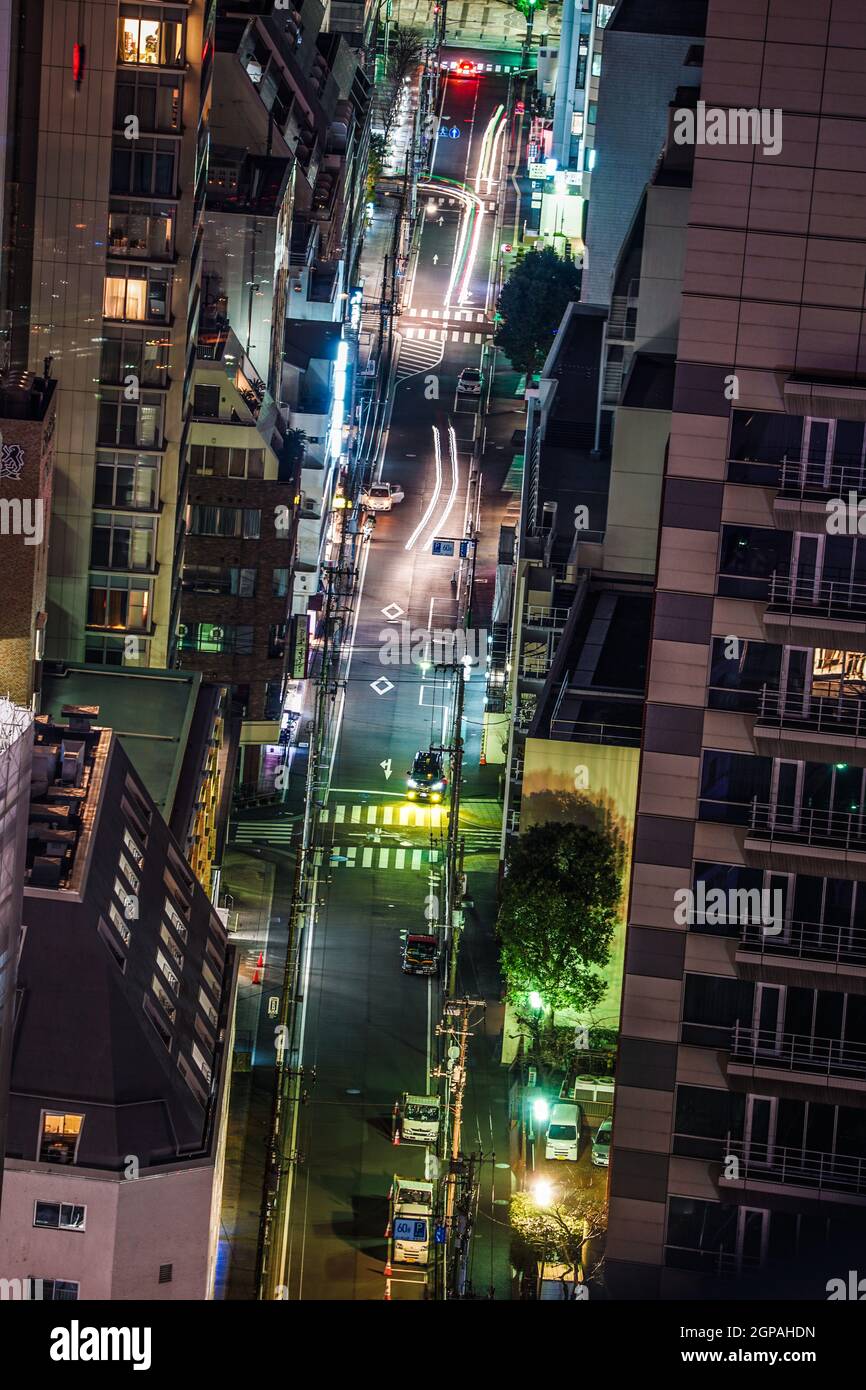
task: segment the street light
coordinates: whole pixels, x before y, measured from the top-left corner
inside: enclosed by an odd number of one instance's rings
[[[554,1190],[553,1183],[549,1180],[545,1178],[538,1178],[532,1189],[533,1200],[538,1207],[543,1208],[549,1207],[552,1203],[554,1198]]]
[[[533,1119],[539,1126],[543,1126],[549,1118],[550,1108],[548,1102],[542,1097],[535,1099],[533,1103]]]
[[[543,1009],[543,1000],[541,995],[536,991],[531,991],[528,997],[528,1001],[530,1006],[534,1011],[539,1012]]]

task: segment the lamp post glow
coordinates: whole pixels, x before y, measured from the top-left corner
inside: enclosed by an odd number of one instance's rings
[[[553,1203],[554,1191],[552,1182],[545,1178],[539,1178],[534,1184],[532,1190],[533,1199],[536,1205],[541,1208],[549,1207]]]

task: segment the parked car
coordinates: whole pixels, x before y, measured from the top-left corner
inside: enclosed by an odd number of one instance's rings
[[[483,385],[483,375],[479,368],[467,367],[462,370],[457,380],[457,395],[469,395],[480,396]]]
[[[593,1139],[591,1159],[593,1165],[603,1167],[609,1167],[609,1156],[612,1137],[612,1118],[606,1118],[600,1124]]]
[[[382,483],[374,483],[361,493],[360,504],[369,511],[378,512],[389,512],[394,505],[404,500],[404,492],[398,484]]]
[[[572,1102],[558,1102],[551,1107],[545,1146],[545,1159],[577,1161],[579,1153],[582,1118],[582,1112],[580,1106]]]

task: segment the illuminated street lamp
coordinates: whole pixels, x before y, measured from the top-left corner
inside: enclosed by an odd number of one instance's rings
[[[540,1178],[535,1181],[532,1190],[532,1196],[536,1205],[541,1208],[546,1208],[552,1205],[554,1197],[554,1188],[553,1183],[548,1179],[544,1178]]]
[[[539,1097],[534,1100],[533,1105],[533,1119],[539,1126],[543,1126],[549,1118],[550,1110],[549,1104],[545,1098]]]

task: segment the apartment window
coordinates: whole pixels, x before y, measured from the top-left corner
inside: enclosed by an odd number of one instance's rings
[[[91,547],[91,564],[125,570],[149,570],[154,566],[156,519],[150,516],[129,516],[118,513],[104,513],[94,512]]]
[[[599,3],[596,12],[596,26],[603,29],[607,24],[615,8],[615,3]]]
[[[596,102],[588,102],[587,117],[588,124],[593,125],[597,122],[597,113],[598,107]]]
[[[199,992],[199,1005],[206,1016],[215,1029],[218,1025],[218,1012],[211,1002],[204,990],[200,987]]]
[[[220,994],[219,983],[216,976],[205,961],[202,965],[202,978],[217,1000]]]
[[[203,1106],[207,1104],[207,1095],[199,1080],[183,1056],[179,1055],[177,1061],[178,1069],[184,1080],[199,1102]]]
[[[149,996],[145,995],[143,1001],[143,1008],[145,1013],[167,1050],[171,1049],[172,1037],[161,1013],[156,1007]],[[170,1020],[174,1024],[176,1012],[167,994],[160,984],[158,978],[154,975],[152,981],[152,987]]]
[[[264,450],[221,446],[192,444],[189,453],[191,471],[197,476],[259,479],[264,477]]]
[[[251,654],[253,649],[253,626],[248,624],[233,624],[199,622],[180,625],[179,631],[180,645],[181,650],[220,653]]]
[[[100,381],[106,384],[131,387],[130,376],[134,378],[136,387],[166,387],[169,383],[169,361],[170,339],[159,332],[148,334],[138,330],[129,330],[107,327],[102,341],[100,369]]]
[[[128,645],[124,638],[104,637],[88,632],[85,635],[85,660],[88,664],[101,665],[112,667],[146,667],[150,666],[149,649],[149,642],[137,639],[135,645]]]
[[[161,938],[179,970],[183,971],[184,959],[183,954],[179,948],[165,925],[161,925],[160,934]]]
[[[769,597],[769,581],[774,572],[789,573],[792,545],[792,534],[767,528],[745,526],[723,525],[722,530],[719,566],[718,594],[723,596],[744,598],[765,603]]]
[[[41,1202],[37,1200],[34,1205],[33,1226],[41,1228],[50,1229],[84,1231],[86,1227],[86,1207],[82,1205],[48,1202]]]
[[[732,1139],[736,1141],[742,1137],[745,1117],[745,1096],[741,1093],[711,1088],[679,1085],[676,1092],[674,1151],[677,1155],[714,1159],[728,1151],[723,1146]]]
[[[212,419],[218,419],[220,414],[220,407],[221,391],[218,385],[199,385],[194,386],[193,409],[194,416]]]
[[[113,256],[158,259],[171,257],[173,252],[174,209],[170,207],[158,208],[139,205],[121,205],[113,206],[109,211],[108,230],[108,255]]]
[[[178,977],[166,958],[161,951],[157,950],[157,963],[158,967],[174,992],[179,994],[180,986],[180,982]]]
[[[146,321],[167,322],[169,315],[169,293],[171,282],[171,271],[153,267],[144,268],[129,266],[124,274],[110,274],[106,276],[104,295],[104,314],[105,318],[132,321]]]
[[[273,659],[282,658],[285,652],[285,644],[288,624],[284,623],[270,625],[268,641],[268,656]]]
[[[571,134],[576,137],[580,137],[583,133],[584,127],[584,117],[582,111],[574,111],[572,115]]]
[[[192,504],[189,509],[189,526],[188,531],[190,535],[232,537],[259,539],[261,529],[261,510],[199,504]]]
[[[745,713],[757,713],[764,689],[774,693],[779,689],[782,649],[781,645],[736,638],[735,655],[730,638],[717,637],[712,640],[708,701],[709,708],[734,710]]]
[[[125,828],[123,838],[124,843],[138,866],[142,868],[143,862],[143,852],[138,846],[131,834]]]
[[[109,916],[113,924],[127,947],[131,944],[131,932],[128,923],[128,919],[123,915],[114,902],[109,903]]]
[[[125,972],[126,966],[126,957],[117,940],[105,921],[101,916],[97,924],[97,933],[121,972]]]
[[[158,1283],[163,1284],[172,1282],[173,1272],[173,1264],[164,1264],[159,1266]]]
[[[62,1112],[42,1111],[39,1157],[40,1161],[67,1165],[75,1162],[79,1142],[83,1125],[84,1115]]]
[[[186,942],[188,937],[188,932],[186,924],[183,919],[177,911],[170,899],[166,896],[164,907],[165,914],[182,941]]]
[[[763,805],[769,801],[771,780],[772,762],[770,758],[705,749],[701,772],[700,820],[742,825],[749,824],[754,802]]]
[[[152,978],[151,985],[153,991],[162,1007],[172,1024],[176,1023],[176,1007],[174,1002],[167,992],[158,976],[155,973]]]
[[[253,597],[255,593],[257,571],[255,567],[227,567],[196,565],[184,565],[182,577],[182,585],[185,592],[220,594],[241,597]]]
[[[125,877],[131,886],[134,892],[138,892],[140,884],[139,877],[132,868],[125,856],[121,852],[119,863],[122,871]]]
[[[129,890],[120,878],[115,876],[113,888],[123,908],[125,920],[135,920],[137,913],[137,895]],[[115,907],[114,902],[109,907]]]
[[[275,567],[272,572],[272,597],[284,597],[288,594],[289,574],[290,572],[288,567]]]
[[[95,471],[94,502],[96,506],[156,510],[159,493],[159,459],[144,455],[98,452]]]
[[[128,118],[132,115],[136,116],[141,132],[180,131],[182,116],[181,87],[178,78],[128,69],[119,70],[115,90],[114,128],[125,131],[128,127]]]
[[[98,422],[98,443],[103,446],[127,448],[161,449],[163,440],[163,400],[161,396],[143,392],[136,403],[127,403],[120,393],[103,392],[99,405]]]
[[[210,1086],[212,1078],[212,1069],[210,1064],[194,1040],[191,1045],[191,1049],[193,1060],[205,1077]]]
[[[137,580],[126,576],[93,574],[90,578],[90,586],[88,596],[88,624],[93,627],[129,629],[133,631],[147,629],[150,620],[151,592],[151,581]]]
[[[753,982],[712,976],[686,975],[682,1011],[682,1041],[687,1044],[726,1050],[730,1048],[734,1024],[751,1020],[755,989]]]
[[[112,194],[142,196],[175,197],[177,192],[176,164],[178,148],[175,140],[141,137],[136,140],[118,139],[112,151],[110,190]]]
[[[41,1286],[41,1297],[43,1301],[78,1301],[80,1285],[77,1281],[54,1279],[43,1279],[37,1281]]]
[[[283,704],[281,679],[275,679],[266,682],[264,688],[263,711],[263,718],[270,720],[277,720],[281,718]]]
[[[600,77],[602,69],[602,57],[601,53],[595,53],[592,58],[591,71],[593,77]]]
[[[184,15],[182,10],[169,10],[155,11],[151,6],[122,5],[119,20],[118,61],[125,65],[180,67],[184,65]],[[160,17],[154,19],[154,12]]]

